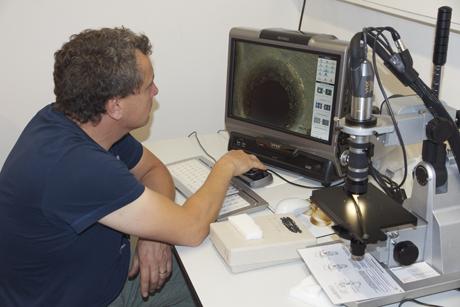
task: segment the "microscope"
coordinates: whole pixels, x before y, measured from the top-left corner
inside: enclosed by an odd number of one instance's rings
[[[440,68],[445,62],[451,9],[445,6],[439,9],[436,42],[439,35],[444,44],[436,44],[433,60],[436,69],[431,89],[422,81],[414,68],[409,50],[405,48],[397,31],[390,27],[366,28],[352,37],[349,49],[349,68],[353,95],[350,114],[339,120],[341,131],[349,135],[349,150],[343,159],[347,164],[347,173],[344,186],[314,190],[310,199],[334,222],[334,231],[344,239],[349,240],[352,257],[359,260],[367,250],[387,269],[408,265],[418,262],[425,262],[440,275],[401,285],[405,293],[350,304],[357,306],[370,306],[388,304],[407,298],[414,298],[460,287],[460,236],[460,134],[458,128],[458,112],[438,100]],[[411,197],[407,200],[398,185],[387,190],[378,188],[367,180],[372,169],[373,142],[381,142],[386,146],[422,143],[422,161],[417,164],[412,172],[413,182]],[[373,114],[372,105],[375,58],[377,54],[389,70],[402,84],[411,88],[417,95],[392,99],[381,114]],[[384,33],[390,33],[397,51],[393,51]],[[367,57],[367,47],[373,50],[372,64]]]
[[[352,94],[351,109],[350,114],[340,120],[339,126],[343,132],[349,135],[349,147],[346,159],[347,165],[347,174],[344,186],[318,190],[312,193],[311,200],[316,204],[335,222],[334,229],[339,236],[350,241],[350,247],[352,256],[357,259],[362,259],[367,245],[387,240],[387,236],[381,229],[389,228],[409,224],[416,225],[417,217],[404,208],[395,200],[368,182],[369,168],[374,146],[371,142],[371,137],[376,134],[383,134],[392,132],[394,128],[387,118],[372,114],[372,108],[374,73],[372,65],[367,59],[367,45],[373,46],[376,41],[374,36],[368,34],[365,30],[354,35],[350,43],[349,61]]]

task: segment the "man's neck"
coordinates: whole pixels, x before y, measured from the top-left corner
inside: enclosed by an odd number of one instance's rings
[[[91,122],[88,122],[83,124],[79,124],[80,128],[94,141],[102,147],[107,150],[111,148],[113,144],[123,137],[129,131],[125,131],[122,129],[114,122],[110,119],[103,117],[100,122],[96,124]]]

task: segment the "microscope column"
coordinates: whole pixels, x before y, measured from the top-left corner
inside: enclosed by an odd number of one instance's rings
[[[373,127],[376,123],[376,119],[372,115],[372,104],[373,92],[374,72],[371,63],[363,58],[356,68],[352,68],[352,87],[353,95],[351,105],[351,112],[346,118],[346,124],[351,127],[356,128],[358,132],[360,127]],[[357,135],[350,134],[349,141],[349,155],[346,181],[345,186],[346,191],[351,194],[364,194],[367,192],[369,159],[371,146],[369,135]]]

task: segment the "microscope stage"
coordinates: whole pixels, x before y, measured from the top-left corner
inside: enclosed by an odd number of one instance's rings
[[[367,243],[373,243],[386,240],[386,236],[382,229],[409,224],[417,225],[417,218],[395,201],[371,184],[369,184],[367,193],[357,197],[359,208],[362,218],[360,218],[356,204],[352,196],[348,194],[343,187],[333,187],[316,190],[312,192],[311,201],[319,207],[335,224],[334,229],[336,230],[340,229],[347,233],[352,237],[359,240],[363,240]],[[363,234],[367,234],[367,238],[363,238]]]

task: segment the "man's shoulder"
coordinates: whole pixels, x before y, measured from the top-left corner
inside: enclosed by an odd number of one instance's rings
[[[23,131],[11,151],[4,165],[4,172],[24,176],[25,178],[34,177],[45,179],[62,171],[69,171],[84,167],[93,169],[97,169],[106,165],[101,162],[114,157],[87,136],[78,126],[61,114],[57,114],[52,110],[52,106],[48,105],[37,113]]]
[[[32,138],[36,144],[42,141],[50,142],[50,145],[60,138],[65,138],[70,135],[82,135],[83,133],[76,124],[62,113],[54,110],[53,104],[48,104],[36,113],[26,126],[23,131],[18,141],[25,138]]]

